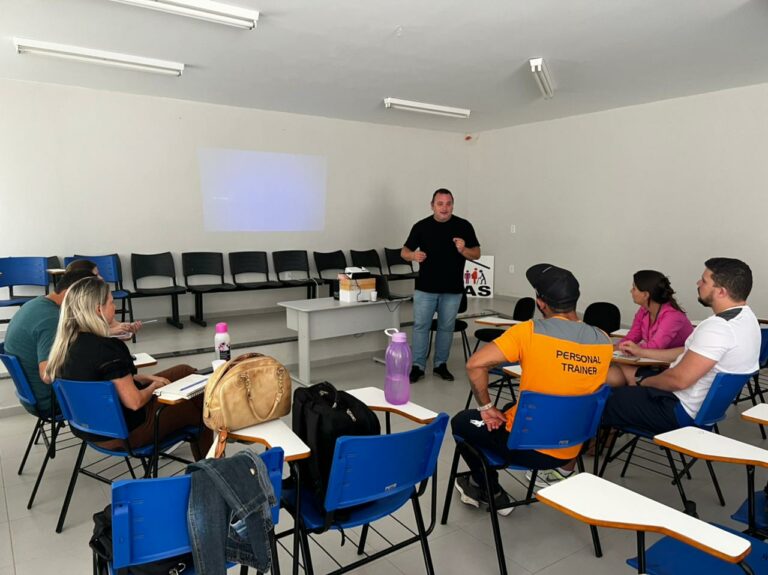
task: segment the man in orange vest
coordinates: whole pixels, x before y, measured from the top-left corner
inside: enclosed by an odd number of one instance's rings
[[[558,395],[584,395],[593,393],[604,383],[612,356],[613,349],[610,338],[602,330],[580,322],[575,309],[580,294],[578,282],[570,271],[548,264],[538,264],[527,270],[526,277],[535,290],[537,307],[544,317],[515,325],[498,338],[471,356],[467,364],[467,372],[478,408],[462,411],[452,419],[452,431],[473,447],[490,450],[502,457],[507,463],[531,468],[554,469],[569,464],[577,455],[581,446],[561,449],[525,450],[508,450],[507,441],[514,420],[516,407],[508,404],[502,411],[496,408],[488,393],[489,369],[503,363],[519,362],[522,368],[519,392],[532,391]],[[459,478],[456,483],[462,502],[477,507],[489,501],[484,485],[481,462],[465,450],[462,454],[472,474]],[[491,469],[489,479],[497,507],[510,502],[509,496],[499,485],[497,472]],[[506,516],[515,508],[500,509],[498,514]]]

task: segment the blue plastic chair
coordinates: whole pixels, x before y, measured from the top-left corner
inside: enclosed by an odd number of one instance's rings
[[[80,473],[109,484],[112,480],[81,466],[87,446],[105,455],[124,458],[132,477],[137,478],[130,462],[131,457],[139,458],[146,478],[150,472],[149,459],[155,454],[155,446],[151,444],[133,449],[128,444],[129,433],[124,417],[120,400],[112,381],[85,382],[57,379],[53,385],[64,418],[69,424],[76,436],[81,437],[82,441],[56,528],[57,533],[61,532],[78,477]],[[161,453],[166,449],[182,441],[186,441],[198,433],[198,427],[184,429],[163,439],[158,448]],[[91,434],[124,441],[124,450],[112,450],[106,449],[87,439],[81,434]],[[179,459],[171,455],[164,454],[167,458]]]
[[[759,397],[761,403],[765,403],[765,397],[759,381],[760,371],[768,366],[768,328],[761,328],[761,343],[759,359],[759,367],[752,377],[752,382],[747,382],[748,393],[747,397],[741,399],[738,401],[746,400],[750,400],[753,405],[757,405],[757,398]],[[767,438],[766,432],[763,425],[758,425],[763,439]]]
[[[693,425],[702,429],[718,432],[717,424],[725,418],[727,409],[736,399],[753,374],[738,374],[718,373],[715,377],[701,407],[694,420]],[[633,438],[613,454],[617,434],[611,438],[599,475],[603,476],[608,463],[616,458],[629,448],[620,477],[624,477],[638,441],[642,438],[652,440],[655,433],[637,428],[624,428],[619,431],[632,434]],[[677,487],[686,512],[696,516],[695,506],[693,502],[688,500],[685,494],[681,479],[683,474],[689,475],[690,467],[698,460],[693,459],[686,464],[684,456],[680,453],[683,469],[678,475],[671,451],[663,446],[673,477],[673,482]],[[725,502],[713,467],[710,461],[705,461],[721,506],[725,506]]]
[[[0,307],[13,307],[22,305],[37,296],[15,296],[13,292],[15,286],[37,286],[45,288],[45,293],[48,294],[49,284],[49,277],[47,272],[48,264],[48,257],[6,257],[0,259],[0,288],[8,288],[9,299],[0,300]]]
[[[644,573],[648,575],[676,575],[703,574],[732,575],[750,573],[768,575],[768,543],[725,526],[712,523],[713,525],[750,541],[752,547],[749,553],[741,563],[734,564],[714,556],[674,538],[666,536],[655,543],[645,551],[645,569],[641,571],[638,557],[634,557],[627,560],[627,564],[638,569],[638,573]]]
[[[134,318],[131,299],[130,300],[131,292],[124,288],[123,283],[120,263],[118,254],[111,254],[100,256],[91,256],[77,255],[64,258],[64,263],[66,267],[72,262],[78,260],[87,260],[91,261],[98,267],[100,276],[104,279],[105,282],[114,286],[112,293],[113,299],[121,302],[121,321],[124,322],[127,314],[130,322],[134,322]]]
[[[0,359],[9,373],[15,387],[15,393],[20,402],[30,414],[34,415],[37,419],[17,473],[21,475],[32,447],[42,438],[46,449],[46,454],[38,473],[36,481],[27,505],[27,509],[31,508],[49,460],[55,458],[57,447],[57,437],[65,424],[62,414],[51,415],[56,412],[56,405],[53,401],[51,413],[43,413],[38,410],[38,402],[17,357],[5,353],[4,343],[0,343]],[[51,426],[49,438],[45,430],[47,423]]]
[[[187,511],[191,485],[191,475],[167,478],[117,481],[112,486],[113,562],[109,565],[110,572],[129,567],[172,557],[191,552],[192,548],[187,528]],[[270,449],[260,455],[266,465],[278,504],[272,508],[273,524],[277,524],[279,517],[283,461],[283,449],[278,447]],[[269,535],[273,560],[271,573],[279,575],[279,568],[274,530]],[[187,566],[182,575],[194,575],[194,566]]]
[[[447,414],[441,412],[431,423],[410,431],[380,436],[345,436],[337,440],[326,493],[324,501],[319,501],[311,490],[301,490],[299,517],[296,517],[296,488],[284,489],[283,505],[294,518],[298,526],[305,573],[314,574],[309,547],[309,533],[322,533],[331,529],[338,530],[367,525],[398,510],[411,499],[418,532],[414,536],[370,556],[361,559],[334,572],[339,573],[353,570],[386,554],[420,541],[427,573],[434,573],[419,499],[426,489],[428,479],[435,474],[438,456],[449,418]],[[294,555],[294,573],[298,566],[299,557]],[[357,549],[360,554],[365,543],[362,539]]]
[[[514,422],[507,441],[507,448],[511,450],[532,450],[566,448],[585,444],[597,434],[604,407],[610,392],[608,386],[601,386],[596,392],[587,395],[563,396],[524,391],[519,396]],[[454,435],[456,444],[442,516],[441,524],[447,523],[456,478],[469,475],[469,471],[457,473],[460,451],[467,450],[483,461],[486,493],[491,491],[487,475],[489,469],[526,469],[512,465],[507,465],[504,459],[494,452],[473,447],[460,436]],[[497,513],[498,509],[493,497],[489,497],[490,514],[500,573],[506,575],[507,571]],[[525,499],[509,503],[502,508],[522,506],[537,502],[533,492],[538,470],[533,469]],[[596,556],[602,555],[596,528],[590,525]],[[577,459],[580,471],[585,470],[580,454]]]

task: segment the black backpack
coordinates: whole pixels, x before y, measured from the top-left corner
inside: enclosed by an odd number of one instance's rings
[[[292,422],[293,431],[311,448],[311,456],[299,462],[302,484],[313,491],[318,501],[322,503],[324,500],[337,439],[342,436],[380,435],[381,431],[380,423],[375,413],[361,401],[345,391],[337,390],[330,382],[322,382],[306,388],[299,388],[293,393]]]
[[[93,515],[94,529],[89,544],[95,555],[96,563],[94,575],[109,575],[108,564],[113,558],[111,504],[104,508],[104,510]],[[129,568],[117,570],[117,575],[182,575],[185,570],[191,570],[193,563],[193,557],[191,552],[178,556],[140,565],[133,566]]]

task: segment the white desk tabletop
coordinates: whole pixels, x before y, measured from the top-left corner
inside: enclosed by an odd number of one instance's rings
[[[278,419],[234,431],[228,434],[230,438],[253,443],[260,443],[269,447],[281,447],[284,451],[284,461],[291,461],[310,457],[310,449],[292,430],[284,421]]]
[[[612,337],[624,338],[629,332],[629,329],[625,328],[621,328],[614,331],[609,334]]]
[[[499,316],[486,316],[475,319],[475,323],[483,325],[487,325],[501,327],[509,327],[516,324],[521,323],[520,321],[511,319],[503,318]]]
[[[669,366],[670,362],[645,358],[641,358],[624,354],[619,351],[614,351],[613,356],[611,361],[615,363],[628,365],[641,366]]]
[[[768,450],[763,449],[728,437],[690,426],[657,435],[653,438],[655,443],[697,458],[706,460],[768,467]]]
[[[378,300],[374,302],[369,301],[351,302],[342,302],[331,297],[321,298],[279,302],[277,305],[301,312],[314,312],[335,309],[353,308],[358,306],[381,305],[391,303],[389,300]]]
[[[519,365],[514,365],[510,366],[505,366],[503,369],[504,372],[512,377],[516,378],[520,378],[522,375],[522,367]]]
[[[662,533],[683,541],[711,554],[731,562],[738,562],[748,554],[751,546],[749,541],[639,494],[589,473],[581,473],[538,491],[537,499],[573,517],[592,525]]]
[[[761,424],[768,424],[768,404],[761,403],[748,409],[741,414],[742,419]]]
[[[150,366],[155,365],[158,363],[154,357],[147,353],[135,353],[134,356],[134,366],[138,368]]]
[[[419,423],[425,424],[430,422],[439,415],[435,412],[411,402],[401,405],[395,405],[388,402],[385,398],[383,389],[375,387],[367,387],[347,391],[349,393],[364,403],[373,410],[378,411],[387,411],[398,414]]]

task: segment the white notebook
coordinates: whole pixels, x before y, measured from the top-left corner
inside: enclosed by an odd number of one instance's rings
[[[189,399],[203,393],[209,377],[198,374],[192,374],[155,390],[153,394],[165,399],[172,400]]]

